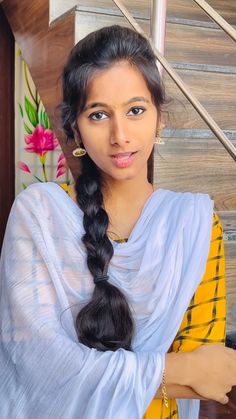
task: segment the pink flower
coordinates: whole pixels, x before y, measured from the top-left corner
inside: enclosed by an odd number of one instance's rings
[[[17,164],[17,167],[21,170],[25,172],[31,173],[31,172],[28,166],[23,162],[19,161]]]
[[[50,129],[46,129],[42,126],[41,125],[37,125],[34,130],[33,133],[25,136],[25,142],[27,145],[25,148],[25,150],[31,153],[35,153],[39,155],[40,156],[44,156],[48,151],[52,151],[56,149],[57,148],[59,144],[54,132]]]
[[[66,162],[65,157],[63,153],[62,152],[59,156],[58,160],[57,173],[56,178],[60,177],[61,176],[66,173]]]
[[[58,165],[57,169],[58,169],[65,166],[66,164],[66,162],[65,157],[63,153],[60,153],[59,157],[58,158]]]
[[[66,168],[59,168],[61,169],[57,170],[57,173],[56,178],[57,178],[65,174],[66,172]]]

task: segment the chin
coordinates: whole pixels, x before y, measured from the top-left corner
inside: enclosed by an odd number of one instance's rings
[[[132,170],[125,169],[121,169],[120,172],[112,173],[111,176],[114,179],[122,181],[135,179],[138,175],[139,172]]]
[[[131,180],[138,176],[138,172],[133,170],[127,169],[119,169],[108,171],[107,169],[107,171],[103,169],[104,170],[101,170],[104,176],[104,177],[108,177],[113,179],[114,180],[120,181]]]

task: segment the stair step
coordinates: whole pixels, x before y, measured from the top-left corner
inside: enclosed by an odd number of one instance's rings
[[[217,67],[229,67],[228,71],[231,67],[235,67],[231,71],[236,71],[236,45],[222,30],[218,29],[199,27],[174,23],[167,23],[166,28],[166,32],[165,45],[166,43],[165,55],[168,61],[180,63],[208,65],[215,66],[218,72]],[[211,49],[209,54],[209,45]]]
[[[197,4],[192,1],[180,0],[168,0],[167,5],[167,13],[168,17],[182,18],[191,20],[195,20],[205,22],[212,22],[210,18],[207,15]],[[236,25],[236,7],[235,0],[229,0],[225,1],[219,0],[207,0],[207,3],[217,11],[226,20],[232,25]]]
[[[191,1],[181,0],[168,0],[167,5],[167,19],[176,18],[206,22],[212,22],[210,18],[205,14],[201,8]],[[77,0],[77,8],[80,10],[90,11],[92,10],[100,13],[104,13],[120,15],[121,13],[112,0],[100,0],[98,3],[97,0]],[[231,25],[236,25],[236,8],[234,0],[227,0],[227,2],[222,2],[222,0],[208,0],[209,6],[215,7],[216,11],[222,15]],[[133,16],[137,18],[150,19],[150,3],[145,0],[123,0],[123,3],[127,9],[131,12]],[[66,10],[68,11],[72,4],[76,3],[76,1],[70,0],[51,0],[54,5],[58,5],[58,9],[61,9],[62,12]]]
[[[165,144],[156,145],[154,156],[154,183],[162,187],[180,191],[189,191],[204,192],[208,191],[214,200],[218,211],[236,211],[236,167],[235,162],[225,149],[218,139],[214,138],[209,139],[205,138],[179,138],[173,137],[167,138],[163,135],[163,140]],[[236,140],[232,140],[232,144],[236,146]]]
[[[225,240],[225,246],[226,268],[226,283],[227,305],[227,331],[236,331],[236,242],[229,243]]]
[[[235,116],[236,112],[236,74],[212,73],[202,71],[178,69],[178,73],[185,83],[185,84],[189,86],[192,92],[211,115],[222,129],[235,130],[236,128],[236,120]],[[202,129],[207,127],[205,123],[168,75],[169,74],[164,73],[164,79],[168,96],[174,99],[168,110],[173,114],[173,123],[176,128],[198,128]]]
[[[210,129],[181,129],[183,128],[177,129],[166,128],[162,130],[162,137],[167,138],[171,137],[172,139],[173,137],[180,138],[189,138],[193,139],[193,138],[202,140],[205,139],[215,139],[215,135],[213,133]],[[230,141],[236,140],[236,130],[223,130],[224,134],[227,136]]]
[[[78,0],[49,0],[49,26],[57,20],[62,18],[67,14],[74,8],[78,5]]]

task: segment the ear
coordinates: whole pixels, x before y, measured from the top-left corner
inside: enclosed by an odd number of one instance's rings
[[[157,122],[156,129],[157,133],[159,130],[159,132],[163,129],[165,128],[165,123],[162,113],[161,115],[159,114],[157,118]]]
[[[74,139],[78,142],[82,141],[81,140],[81,138],[77,123],[76,120],[71,126],[74,136]]]
[[[161,138],[161,134],[162,130],[165,126],[162,120],[160,119],[157,124],[156,131],[156,137],[155,144],[165,144],[165,143]]]

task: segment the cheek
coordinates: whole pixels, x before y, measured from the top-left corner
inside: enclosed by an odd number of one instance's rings
[[[101,147],[105,137],[104,132],[104,127],[97,125],[97,126],[92,124],[87,118],[83,117],[80,119],[78,119],[78,125],[81,138],[86,149],[88,149],[92,150],[97,148],[98,150],[98,143]]]
[[[86,150],[88,154],[93,161],[97,162],[101,160],[101,157],[103,153],[101,147],[98,147],[97,144],[91,144],[91,142],[86,142],[85,140],[84,145]]]
[[[101,169],[106,168],[104,167],[107,165],[107,161],[106,157],[108,152],[103,140],[103,143],[100,138],[93,136],[93,138],[84,138],[84,146],[89,156],[94,163]]]
[[[149,124],[148,126],[147,124],[147,129],[145,131],[144,138],[145,136],[146,143],[146,147],[145,147],[148,152],[151,151],[154,145],[154,143],[156,139],[156,126],[152,125],[154,124]]]

